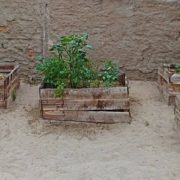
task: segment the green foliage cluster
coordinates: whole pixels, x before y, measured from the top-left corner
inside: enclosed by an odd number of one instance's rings
[[[59,97],[63,95],[65,88],[77,88],[98,87],[102,84],[107,87],[112,86],[118,80],[119,72],[119,68],[114,64],[110,61],[106,62],[104,68],[102,72],[100,72],[94,67],[92,62],[87,58],[87,51],[93,47],[87,43],[88,39],[88,34],[79,34],[77,35],[73,35],[61,37],[57,43],[53,45],[51,49],[50,48],[51,53],[50,57],[46,58],[38,58],[37,71],[44,76],[44,83],[49,87],[56,88],[55,94]]]
[[[115,64],[110,61],[109,61],[105,63],[105,68],[101,74],[101,77],[106,87],[109,87],[114,85],[118,79],[119,77],[119,67]]]
[[[180,65],[179,65],[175,67],[175,69],[176,73],[180,73]]]

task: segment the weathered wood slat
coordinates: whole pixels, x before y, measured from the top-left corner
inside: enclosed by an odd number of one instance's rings
[[[180,84],[180,74],[173,72],[169,71],[168,68],[159,67],[158,69],[158,73],[167,83],[176,84]]]
[[[176,106],[180,105],[180,95],[177,95],[176,100]]]
[[[180,84],[172,84],[171,86],[175,92],[180,92]]]
[[[178,93],[174,92],[172,89],[168,89],[166,86],[162,85],[159,85],[158,83],[158,87],[164,99],[168,104],[169,105],[174,105],[175,104],[175,100],[176,96]]]
[[[174,105],[175,103],[175,99],[178,94],[180,94],[180,74],[176,74],[175,71],[170,71],[169,69],[170,65],[165,65],[167,66],[158,68],[158,86],[164,98],[168,103],[170,105]]]
[[[4,108],[6,105],[6,104],[5,100],[0,100],[0,108]]]
[[[16,77],[11,81],[7,87],[7,93],[9,93],[10,89],[12,89],[14,85],[15,87],[17,83],[18,85],[19,81],[19,77],[18,76]]]
[[[19,65],[17,65],[9,72],[8,76],[10,76],[16,74],[19,70]]]
[[[10,71],[14,69],[16,67],[14,65],[4,64],[0,64],[0,71],[3,70],[10,70]]]
[[[43,112],[43,118],[47,120],[64,121],[69,121],[82,122],[99,123],[118,123],[122,122],[126,123],[131,121],[130,117],[129,116],[129,112],[115,112],[97,111],[58,111],[56,112]]]
[[[180,121],[180,95],[177,95],[175,103],[175,114],[176,118]]]
[[[19,66],[9,65],[0,65],[0,73],[2,73],[2,74],[6,72],[7,73],[2,80],[1,78],[0,85],[0,107],[7,108],[7,106],[10,102],[12,100],[11,96],[12,92],[18,88],[20,84],[20,81],[18,76]]]
[[[164,86],[168,89],[171,89],[176,92],[180,92],[180,84],[171,83],[167,83],[165,79],[163,77],[158,74],[158,84],[162,86]]]
[[[180,109],[175,109],[175,113],[176,119],[180,121]]]
[[[111,88],[90,88],[72,89],[67,89],[65,90],[63,98],[66,99],[89,99],[101,99],[99,98],[106,99],[104,98],[112,99],[123,98],[128,97],[128,88],[126,87],[113,87]],[[54,89],[40,89],[40,98],[42,99],[55,98],[55,96]]]
[[[17,91],[17,89],[18,89],[20,85],[20,81],[15,81],[17,82],[13,84],[9,90],[9,91],[6,101],[6,106],[9,107],[9,105],[13,102],[12,95],[13,91]]]
[[[41,102],[43,111],[48,111],[67,110],[129,110],[130,108],[129,101],[128,97],[127,99],[104,99],[86,100],[68,100],[70,99],[63,100],[59,99],[59,100],[54,99],[48,100],[42,100]]]
[[[4,93],[0,93],[0,100],[4,100]]]
[[[41,86],[39,91],[40,97],[40,109],[42,118],[51,121],[68,121],[77,122],[100,123],[108,123],[127,122],[131,122],[130,114],[129,91],[128,85],[123,86],[104,88],[103,87],[97,88],[92,88],[70,89],[65,89],[63,97],[59,98],[55,97],[55,89],[45,88]],[[127,77],[126,80],[127,83]]]
[[[7,74],[11,72],[11,69],[0,69],[0,72],[4,74],[4,73]]]

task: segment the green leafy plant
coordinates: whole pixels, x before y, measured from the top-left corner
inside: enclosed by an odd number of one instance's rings
[[[42,72],[40,73],[43,74],[45,78],[44,79],[44,83],[49,86],[55,88],[59,85],[60,81],[59,83],[60,80],[64,82],[67,81],[68,84],[68,78],[69,74],[68,74],[69,72],[67,64],[63,60],[59,61],[56,57],[50,58],[52,57],[45,59],[44,58],[43,62],[38,64],[37,67],[38,72]]]
[[[84,86],[85,81],[87,86],[89,82],[92,78],[94,73],[89,60],[86,58],[87,50],[92,48],[92,46],[88,44],[87,43],[88,37],[87,33],[82,35],[73,35],[62,37],[60,39],[57,44],[53,45],[54,46],[50,49],[58,56],[58,58],[61,62],[62,60],[67,63],[66,69],[67,67],[68,71],[68,76],[67,78],[69,79],[70,87],[75,88],[79,88],[83,86]]]
[[[45,58],[40,57],[36,60],[38,60],[37,66],[36,68],[38,72],[44,76],[44,80],[43,80],[45,87],[56,88],[55,93],[57,97],[63,96],[65,88],[72,88],[99,87],[101,84],[101,82],[108,87],[114,84],[115,81],[117,81],[119,72],[118,67],[110,61],[105,64],[105,68],[103,72],[99,72],[95,67],[91,61],[87,57],[87,51],[93,47],[88,43],[88,34],[81,34],[79,35],[73,35],[61,37],[56,44],[54,44],[50,50],[51,53],[49,57]]]
[[[105,63],[105,67],[101,75],[101,77],[103,81],[105,86],[108,87],[113,86],[118,80],[120,71],[119,70],[119,69],[116,64],[115,64],[110,61],[108,61]]]
[[[178,66],[176,66],[175,69],[176,73],[180,73],[180,65]]]
[[[62,82],[60,83],[59,84],[55,90],[55,96],[58,97],[62,97],[64,93],[65,88],[65,84]]]

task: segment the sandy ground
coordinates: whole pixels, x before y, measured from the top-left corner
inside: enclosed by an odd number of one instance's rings
[[[22,84],[18,94],[17,101],[11,106],[9,110],[0,110],[0,180],[22,179],[25,180],[82,180],[180,180],[180,135],[176,128],[174,120],[173,108],[166,105],[161,98],[155,83],[151,82],[131,82],[130,93],[131,91],[133,124],[102,125],[88,124],[62,124],[57,126],[45,124],[38,119],[38,87]]]

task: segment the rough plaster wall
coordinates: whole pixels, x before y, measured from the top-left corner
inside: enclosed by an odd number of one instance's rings
[[[158,64],[174,62],[180,62],[180,0],[91,0],[87,1],[85,0],[46,0],[48,7],[49,22],[47,27],[49,42],[54,41],[58,35],[66,35],[72,33],[88,32],[90,36],[90,41],[96,49],[89,55],[99,64],[106,59],[111,59],[115,61],[120,65],[125,65],[130,76],[135,78],[147,77],[153,77]],[[42,1],[31,1],[23,0],[19,1],[7,0],[6,1],[0,0],[0,24],[0,61],[14,61],[19,62],[22,66],[22,73],[31,75],[33,74],[34,60],[34,55],[42,52],[42,45],[43,33],[42,29],[44,22],[42,7]],[[10,30],[4,29],[1,25],[5,25]]]
[[[19,0],[21,1],[15,0],[0,0],[0,58],[0,63],[10,63],[8,62],[19,63],[21,66],[21,73],[23,77],[28,77],[34,74],[35,58],[36,54],[41,53],[42,49],[42,20],[41,3],[34,0],[35,1]]]
[[[53,39],[56,34],[63,35],[75,32],[88,32],[90,36],[90,41],[93,43],[95,50],[90,56],[96,60],[97,64],[105,59],[112,59],[120,65],[122,64],[126,66],[129,71],[129,75],[136,78],[141,76],[152,77],[156,69],[158,64],[174,62],[180,62],[180,1],[146,0],[92,0],[88,1],[82,0],[75,1],[51,0],[49,4],[49,8],[51,13],[50,20],[50,38]]]

